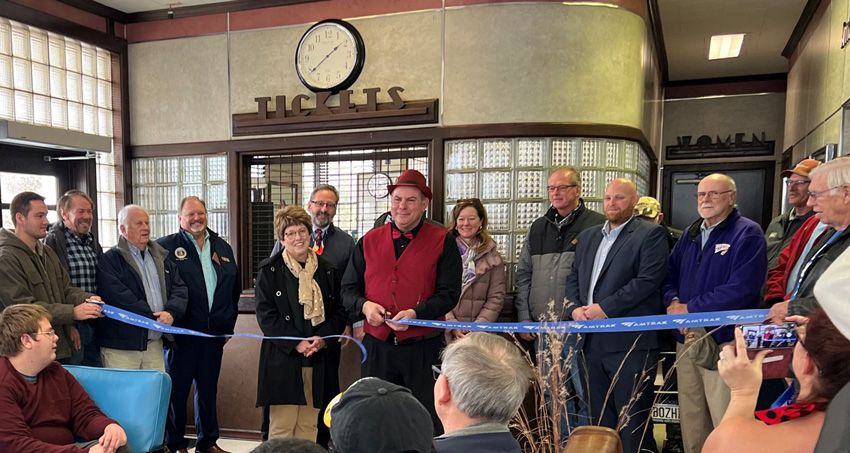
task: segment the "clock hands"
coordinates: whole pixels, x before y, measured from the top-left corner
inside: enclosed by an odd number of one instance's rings
[[[325,62],[341,45],[341,43],[340,43],[329,52],[329,53],[308,73],[311,74],[317,70],[319,66]]]

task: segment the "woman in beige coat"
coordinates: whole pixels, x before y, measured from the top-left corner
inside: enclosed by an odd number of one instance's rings
[[[486,210],[478,198],[459,200],[453,210],[448,229],[456,238],[463,262],[462,290],[458,305],[446,315],[446,321],[475,322],[495,322],[502,308],[506,289],[506,272],[503,258],[496,249],[496,244],[487,231],[488,220]],[[463,337],[467,332],[455,329],[446,331],[447,343]]]

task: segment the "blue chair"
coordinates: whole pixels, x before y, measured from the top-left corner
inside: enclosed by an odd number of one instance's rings
[[[96,404],[107,416],[119,422],[127,434],[128,444],[134,453],[157,451],[163,451],[164,432],[171,390],[171,380],[169,375],[155,370],[131,370],[74,366],[64,366],[85,389]]]

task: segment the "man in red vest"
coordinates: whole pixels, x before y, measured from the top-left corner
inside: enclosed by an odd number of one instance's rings
[[[442,434],[443,430],[434,409],[434,380],[431,367],[439,363],[439,354],[444,344],[444,337],[441,331],[432,328],[416,327],[388,322],[403,319],[418,319],[441,320],[457,303],[461,290],[462,261],[455,240],[446,230],[423,221],[423,214],[433,195],[423,175],[415,170],[406,170],[395,184],[387,186],[391,197],[392,222],[371,230],[358,241],[344,275],[342,291],[344,304],[348,310],[366,321],[364,325],[364,342],[368,357],[361,370],[363,377],[376,377],[409,388],[413,394],[431,413],[436,435]]]

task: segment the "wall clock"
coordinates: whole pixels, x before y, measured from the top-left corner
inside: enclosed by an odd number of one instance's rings
[[[358,31],[350,24],[344,21],[335,19],[329,19],[317,23],[309,28],[299,41],[296,51],[296,71],[303,84],[313,92],[328,91],[336,93],[347,88],[353,84],[361,73],[365,60],[365,46],[362,38]]]

